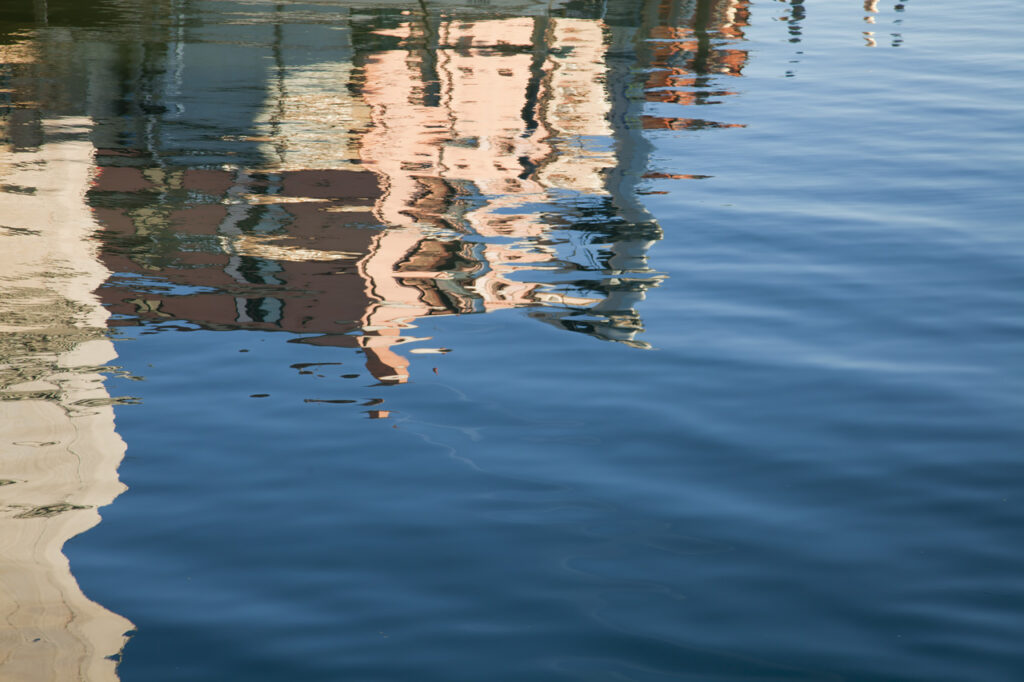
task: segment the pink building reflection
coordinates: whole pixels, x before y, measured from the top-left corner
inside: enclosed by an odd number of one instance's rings
[[[144,151],[99,150],[92,204],[107,233],[106,266],[117,274],[100,293],[121,324],[182,319],[212,329],[252,328],[308,334],[307,343],[362,348],[371,374],[384,384],[408,381],[411,369],[402,344],[426,341],[415,334],[418,322],[428,317],[529,307],[532,316],[564,328],[642,347],[643,326],[635,306],[659,279],[646,265],[646,251],[661,234],[634,191],[646,172],[644,129],[730,126],[693,117],[646,112],[644,102],[688,106],[704,103],[694,90],[715,74],[740,75],[747,58],[738,47],[747,12],[744,0],[715,1],[706,16],[686,10],[685,3],[664,0],[636,6],[637,20],[625,27],[603,18],[556,16],[475,18],[402,12],[372,29],[367,47],[354,43],[352,60],[282,69],[266,101],[261,133],[246,138],[266,148],[263,167],[155,168]],[[615,56],[638,45],[640,61],[623,69]]]

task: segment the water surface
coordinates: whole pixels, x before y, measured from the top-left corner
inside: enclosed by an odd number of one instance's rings
[[[0,520],[4,549],[0,678],[26,680],[1019,680],[1022,675],[1022,359],[1022,29],[1008,21],[1010,3],[695,0],[336,2],[49,0],[0,7],[0,335]]]

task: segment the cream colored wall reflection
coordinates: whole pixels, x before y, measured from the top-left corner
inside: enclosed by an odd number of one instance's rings
[[[43,145],[26,151],[0,150],[0,488],[0,681],[96,681],[117,680],[115,656],[122,648],[132,624],[83,595],[62,552],[65,542],[100,522],[99,508],[110,503],[124,490],[116,472],[126,448],[115,429],[113,409],[99,368],[117,356],[105,333],[107,313],[93,293],[110,274],[100,265],[93,233],[96,227],[84,197],[91,179],[93,151],[87,135],[91,122],[85,119],[42,120]]]

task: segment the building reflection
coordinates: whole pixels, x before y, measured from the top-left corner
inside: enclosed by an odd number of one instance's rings
[[[108,313],[93,293],[110,274],[98,260],[97,226],[84,199],[91,177],[93,148],[88,136],[93,121],[81,115],[48,115],[34,104],[48,95],[38,89],[60,76],[60,61],[53,70],[47,60],[59,47],[46,41],[13,41],[0,35],[0,74],[6,87],[0,96],[6,113],[0,116],[0,222],[0,477],[0,678],[27,682],[49,680],[103,681],[116,679],[116,660],[132,624],[83,595],[62,552],[66,542],[100,522],[99,508],[111,503],[124,489],[116,473],[126,447],[115,429],[112,402],[100,370],[117,356],[106,334]]]
[[[715,88],[722,76],[741,76],[749,55],[741,43],[745,38],[744,29],[749,23],[749,2],[745,0],[726,0],[719,2],[680,3],[665,0],[645,6],[646,40],[644,44],[644,61],[650,71],[644,88],[648,101],[688,105],[714,104],[717,98],[735,94],[731,90]],[[738,124],[712,121],[697,117],[647,116],[642,123],[646,129],[691,129],[733,127],[743,127]]]
[[[12,679],[112,680],[130,623],[83,596],[61,551],[66,541],[99,522],[98,510],[123,491],[116,471],[126,448],[115,430],[112,403],[100,372],[115,356],[106,328],[151,323],[290,332],[306,343],[360,349],[373,376],[382,383],[405,383],[412,373],[404,344],[426,341],[416,331],[427,317],[520,309],[549,326],[643,349],[642,301],[663,277],[648,265],[648,253],[662,234],[637,191],[650,179],[696,177],[650,170],[651,135],[734,125],[687,113],[732,93],[718,83],[742,73],[747,57],[741,43],[748,10],[744,0],[623,0],[547,2],[493,0],[486,11],[451,2],[410,3],[380,0],[369,10],[338,3],[325,10],[348,19],[319,43],[293,34],[280,4],[266,10],[235,44],[192,40],[188,33],[189,0],[110,0],[95,6],[24,1],[0,6],[0,252],[0,544],[2,676]],[[124,9],[140,27],[137,36],[122,33],[116,16]],[[92,20],[118,34],[74,34]],[[238,59],[235,45],[257,45]]]
[[[748,14],[745,0],[649,2],[569,3],[549,11],[528,3],[512,16],[458,10],[457,3],[428,3],[427,11],[393,8],[353,9],[343,45],[333,44],[323,60],[309,59],[310,46],[290,41],[286,30],[276,25],[267,50],[274,66],[261,75],[264,97],[247,125],[224,126],[218,148],[196,157],[201,163],[181,163],[179,121],[193,115],[173,94],[189,90],[187,56],[170,46],[155,54],[143,50],[133,83],[136,115],[110,118],[96,133],[98,174],[89,199],[105,231],[104,264],[116,274],[99,293],[120,324],[181,320],[210,329],[266,329],[304,334],[306,343],[361,348],[373,376],[387,384],[409,379],[409,361],[399,346],[420,339],[414,330],[426,317],[524,308],[532,318],[574,332],[644,348],[641,300],[662,278],[648,266],[647,254],[662,232],[638,199],[637,188],[647,177],[692,177],[647,171],[651,147],[644,131],[732,126],[683,113],[682,106],[711,104],[729,92],[713,84],[741,73],[747,58],[740,45]],[[250,163],[213,163],[234,153],[251,159]],[[169,87],[168,72],[187,79]]]

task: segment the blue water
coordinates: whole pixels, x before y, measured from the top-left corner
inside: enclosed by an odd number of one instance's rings
[[[298,192],[296,149],[316,155],[335,138],[288,138],[289,123],[265,123],[268,93],[294,87],[281,75],[314,65],[352,65],[355,88],[373,98],[372,64],[398,51],[423,74],[424,111],[456,97],[429,69],[463,50],[390,37],[420,6],[189,1],[150,6],[161,20],[142,19],[122,0],[87,28],[72,28],[91,64],[105,48],[144,51],[117,97],[89,105],[102,181],[89,192],[111,278],[98,294],[109,310],[117,357],[106,384],[112,396],[136,399],[116,408],[116,430],[128,447],[118,475],[129,488],[64,549],[84,594],[135,624],[117,671],[122,682],[172,680],[1006,680],[1024,680],[1024,390],[1024,127],[1024,33],[1009,2],[838,2],[568,3],[549,16],[598,30],[606,109],[579,125],[607,119],[611,133],[559,133],[556,159],[596,159],[602,190],[549,185],[529,196],[495,192],[476,176],[413,171],[448,182],[445,212],[416,195],[411,224],[397,227],[361,208],[392,196],[317,177]],[[369,236],[416,228],[461,257],[409,269],[431,271],[428,297],[451,291],[447,314],[417,312],[390,329],[414,340],[386,347],[408,360],[407,376],[366,350],[386,334],[364,320],[351,259],[316,257],[307,271],[265,255],[226,264],[239,235],[294,235],[273,245],[362,253]],[[500,246],[524,255],[503,281],[538,285],[527,299],[500,306],[464,283],[515,261],[479,255]],[[541,24],[549,11],[460,10],[426,3],[428,34],[440,36],[467,16],[469,35],[511,15]],[[117,169],[207,170],[213,189],[134,178],[135,185],[104,185]],[[584,41],[561,52],[530,52],[540,93],[588,47]],[[353,115],[329,130],[359,142],[383,126],[399,137],[416,123]],[[321,232],[297,232],[305,205],[273,197],[312,197],[329,184]],[[471,221],[480,206],[540,226],[488,231]],[[354,174],[386,167],[381,155],[336,161]],[[204,214],[241,205],[247,219],[205,223]],[[503,180],[544,178],[530,159]],[[482,70],[508,46],[471,55]],[[18,40],[31,41],[63,28],[34,26]],[[512,139],[531,140],[527,113]],[[556,295],[589,300],[587,304],[550,303]],[[311,311],[290,327],[287,310]]]

